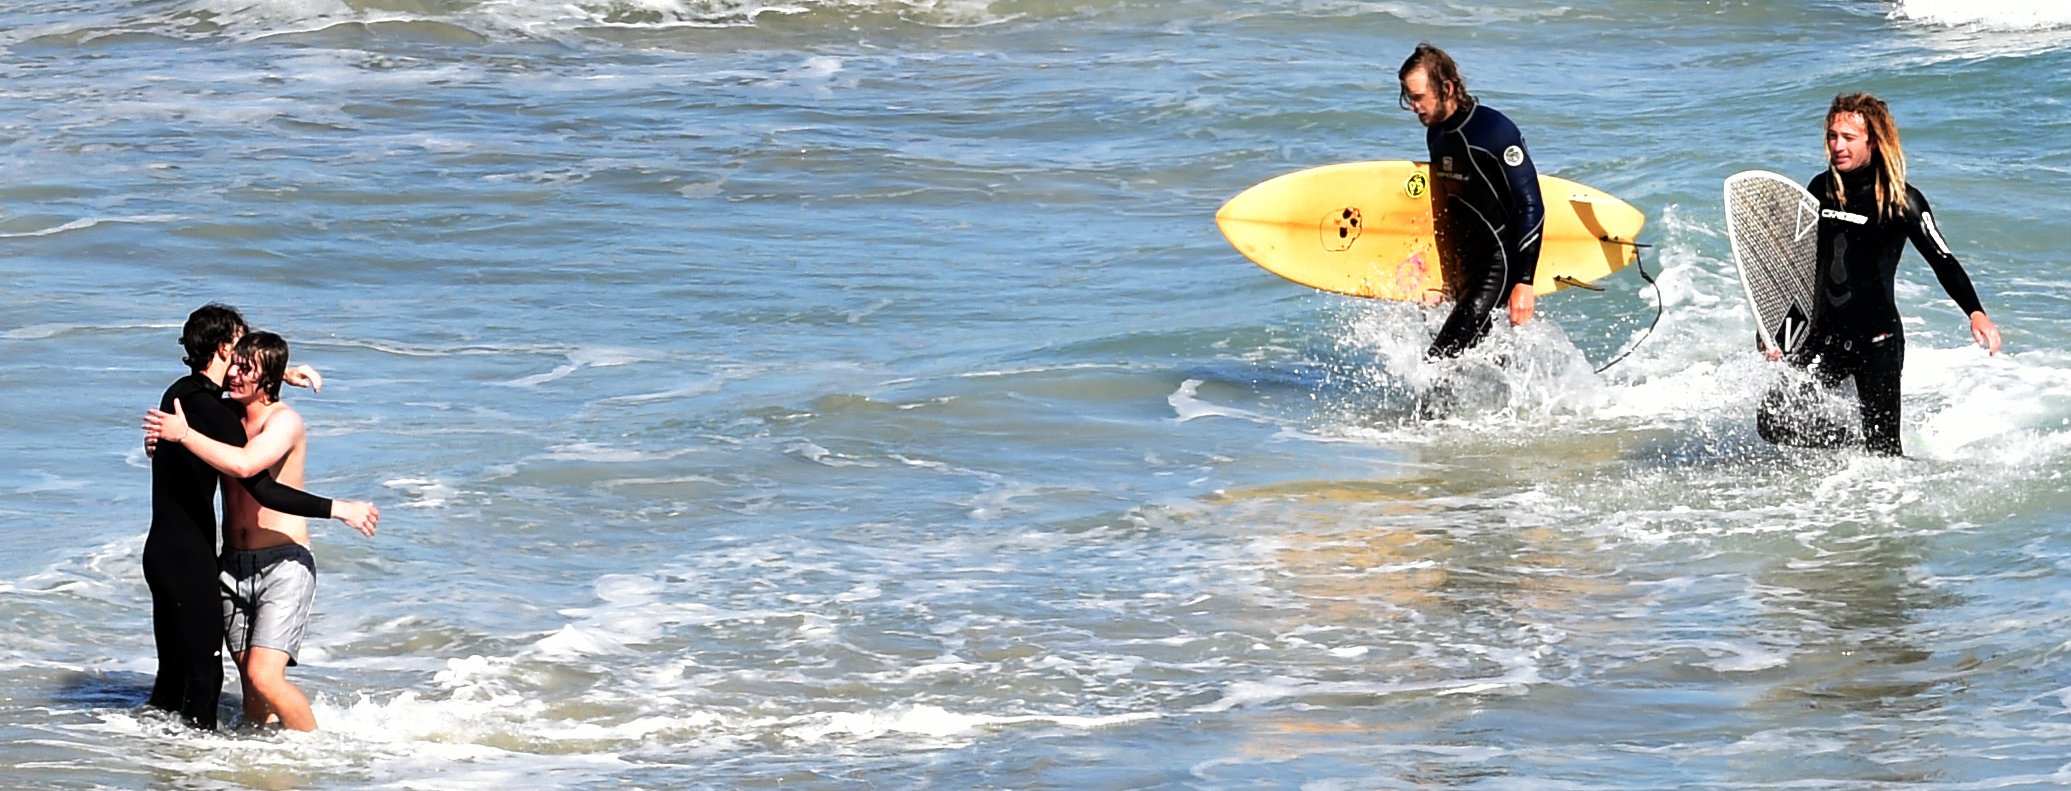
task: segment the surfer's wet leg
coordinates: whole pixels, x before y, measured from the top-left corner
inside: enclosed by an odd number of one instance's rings
[[[305,694],[284,676],[290,657],[287,652],[255,646],[246,653],[240,665],[241,672],[245,675],[247,688],[262,701],[263,710],[256,720],[247,720],[253,724],[266,725],[276,722],[287,729],[307,732],[317,730],[311,707]],[[247,703],[247,718],[252,716],[251,706]]]
[[[192,542],[173,538],[183,534],[167,532],[146,544],[145,575],[153,597],[153,631],[160,658],[159,670],[148,705],[177,713],[193,727],[214,730],[218,723],[217,707],[223,676],[222,658],[223,628],[219,588],[214,578],[190,573],[197,564],[212,564],[211,547],[201,547]]]
[[[1463,300],[1457,303],[1438,333],[1426,354],[1427,359],[1449,359],[1458,357],[1466,350],[1476,345],[1487,335],[1492,325],[1490,311],[1493,307],[1493,300]]]
[[[1426,353],[1426,359],[1434,361],[1454,359],[1481,342],[1491,330],[1493,323],[1492,311],[1496,308],[1502,294],[1500,278],[1483,277],[1455,305]],[[1417,412],[1422,419],[1441,419],[1456,410],[1461,400],[1458,383],[1442,375],[1422,397]]]
[[[1824,397],[1820,385],[1806,378],[1788,377],[1785,381],[1772,388],[1758,408],[1757,423],[1758,432],[1763,439],[1773,444],[1797,447],[1832,448],[1854,443],[1855,436],[1849,425],[1827,418],[1822,407]]]
[[[191,726],[208,730],[216,729],[218,722],[218,703],[223,679],[222,632],[219,593],[213,584],[206,588],[192,584],[176,592],[174,627],[176,634],[174,651],[180,655],[178,711]]]
[[[1865,450],[1872,454],[1890,456],[1903,456],[1902,443],[1899,435],[1900,413],[1900,377],[1898,372],[1866,372],[1857,378],[1858,391],[1861,397],[1861,419]]]
[[[1851,356],[1830,350],[1820,351],[1822,343],[1817,339],[1790,362],[1791,367],[1768,392],[1758,409],[1757,426],[1759,435],[1772,444],[1798,447],[1835,448],[1854,444],[1860,441],[1853,424],[1833,418],[1826,406],[1826,391],[1834,388],[1859,369],[1859,363]]]
[[[1860,407],[1861,428],[1866,451],[1875,455],[1903,456],[1900,434],[1903,351],[1903,337],[1895,334],[1871,340],[1862,366],[1855,375]]]
[[[246,653],[235,653],[232,658],[239,672],[244,716],[243,725],[248,728],[266,726],[276,724],[279,718],[267,701],[266,697],[254,685],[250,670],[248,669]]]
[[[1426,352],[1427,359],[1444,359],[1455,358],[1484,339],[1492,327],[1491,312],[1504,303],[1509,277],[1505,258],[1496,233],[1468,209],[1455,209],[1448,214],[1454,218],[1451,244],[1462,264],[1458,269],[1463,277],[1454,307]]]
[[[163,573],[147,561],[145,577],[152,594],[152,625],[158,660],[158,670],[146,705],[170,712],[181,712],[186,695],[186,654],[181,648],[179,607],[170,581],[173,575]],[[147,558],[151,552],[147,544]]]
[[[1779,445],[1800,445],[1804,443],[1796,441],[1797,431],[1792,416],[1802,414],[1802,410],[1792,408],[1807,400],[1811,384],[1787,376],[1767,392],[1758,407],[1757,418],[1758,434],[1767,442]]]

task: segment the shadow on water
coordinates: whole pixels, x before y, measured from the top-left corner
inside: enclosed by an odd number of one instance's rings
[[[1751,420],[1699,426],[1694,431],[1682,426],[1639,429],[1614,435],[1578,435],[1569,439],[1576,444],[1604,443],[1616,445],[1616,456],[1634,471],[1720,471],[1785,469],[1798,472],[1837,466],[1848,451],[1783,447],[1765,441],[1756,432]]]
[[[147,706],[155,680],[152,674],[132,671],[75,670],[61,673],[52,685],[51,704],[55,710],[82,712],[118,710],[132,713],[143,719],[164,722],[169,728],[180,721],[174,714]],[[218,705],[218,720],[226,728],[233,727],[242,717],[242,699],[236,694],[237,682],[234,677],[225,679],[228,686]]]
[[[54,681],[49,703],[52,710],[82,714],[97,712],[125,712],[167,735],[195,732],[176,713],[150,707],[152,674],[133,671],[62,671]],[[218,733],[250,733],[241,728],[244,717],[244,700],[238,694],[238,682],[234,675],[226,678],[226,689],[214,707]]]
[[[1398,429],[1438,420],[1470,420],[1498,413],[1514,405],[1517,393],[1516,379],[1530,374],[1507,357],[1487,356],[1434,363],[1416,361],[1407,372],[1403,363],[1355,354],[1317,344],[1290,359],[1218,359],[1180,368],[1181,377],[1233,388],[1260,402],[1313,403],[1320,406],[1318,417],[1331,424],[1364,429]]]
[[[150,697],[154,679],[151,674],[129,671],[70,671],[59,679],[52,696],[54,704],[61,708],[92,709],[111,709],[118,708],[143,709]]]

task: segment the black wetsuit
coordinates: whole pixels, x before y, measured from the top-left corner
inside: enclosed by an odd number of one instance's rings
[[[1441,226],[1438,230],[1459,265],[1446,274],[1460,273],[1454,295],[1456,304],[1426,354],[1430,357],[1454,357],[1479,342],[1491,325],[1490,311],[1506,304],[1515,285],[1532,283],[1540,254],[1544,213],[1537,173],[1517,127],[1503,114],[1476,103],[1460,108],[1450,118],[1426,129]]]
[[[1818,228],[1818,295],[1812,329],[1806,342],[1790,356],[1791,364],[1809,368],[1821,385],[1831,388],[1850,376],[1855,378],[1859,402],[1862,443],[1871,453],[1900,456],[1900,384],[1904,355],[1902,324],[1893,294],[1897,265],[1908,239],[1930,264],[1943,288],[1967,316],[1983,309],[1971,281],[1941,235],[1923,193],[1908,184],[1905,209],[1896,217],[1883,216],[1875,202],[1875,161],[1841,175],[1845,201],[1832,196],[1830,173],[1820,173],[1807,186],[1820,203],[1821,219]],[[1831,446],[1853,442],[1853,432],[1806,414],[1794,400],[1803,396],[1786,386],[1770,393],[1758,413],[1758,427],[1764,439],[1781,444]]]
[[[152,521],[143,554],[143,571],[151,592],[154,636],[160,665],[148,704],[178,713],[195,726],[214,729],[223,675],[221,652],[224,642],[224,622],[216,553],[217,519],[214,500],[221,474],[178,443],[160,443],[152,460]],[[190,429],[222,442],[242,447],[247,438],[234,406],[221,399],[221,389],[202,374],[192,374],[173,383],[162,397],[159,409],[172,413],[176,399],[181,404]],[[268,472],[242,481],[257,501],[267,508],[304,517],[329,518],[332,502],[276,482]]]

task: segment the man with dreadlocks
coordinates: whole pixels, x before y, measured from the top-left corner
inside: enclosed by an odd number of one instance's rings
[[[1943,238],[1924,195],[1909,183],[1897,127],[1885,103],[1867,93],[1838,94],[1827,112],[1825,137],[1829,168],[1812,179],[1806,188],[1820,203],[1815,317],[1807,340],[1789,359],[1828,389],[1853,376],[1858,396],[1862,443],[1869,452],[1881,455],[1903,455],[1899,432],[1904,342],[1894,294],[1896,267],[1908,239],[1928,262],[1946,292],[1968,316],[1973,339],[1995,355],[2002,344],[1997,328],[1984,311],[1972,283]],[[1767,441],[1787,445],[1832,446],[1853,443],[1852,432],[1803,408],[1810,385],[1785,385],[1770,392],[1758,411],[1758,430]]]
[[[1429,358],[1453,358],[1480,342],[1491,326],[1491,310],[1506,305],[1512,325],[1529,321],[1534,309],[1533,279],[1540,253],[1544,214],[1537,174],[1518,127],[1504,115],[1483,105],[1467,91],[1455,62],[1444,50],[1427,43],[1420,43],[1399,69],[1399,105],[1413,112],[1426,128],[1436,207],[1440,208],[1441,233],[1461,263],[1454,307],[1426,353]]]

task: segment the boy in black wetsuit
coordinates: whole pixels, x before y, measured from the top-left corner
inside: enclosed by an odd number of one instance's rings
[[[152,520],[141,560],[152,597],[153,628],[160,666],[148,705],[180,714],[190,725],[215,729],[223,672],[224,620],[217,569],[215,496],[220,473],[176,443],[156,448],[152,455]],[[238,414],[221,399],[221,384],[229,366],[233,345],[246,329],[240,314],[227,306],[212,303],[191,313],[180,337],[191,373],[173,383],[161,397],[160,408],[171,412],[178,400],[192,428],[222,442],[242,445],[246,438]],[[268,473],[239,481],[265,507],[296,515],[340,519],[356,527],[373,525],[379,515],[370,503],[328,500],[276,483]]]
[[[1984,311],[1972,283],[1940,233],[1924,194],[1906,182],[1906,165],[1895,124],[1886,105],[1867,93],[1837,95],[1826,116],[1826,139],[1830,168],[1813,178],[1806,188],[1819,200],[1817,304],[1810,335],[1788,362],[1809,370],[1822,386],[1831,388],[1852,375],[1858,392],[1862,443],[1869,452],[1882,455],[1903,455],[1899,432],[1904,342],[1894,295],[1896,266],[1908,239],[1930,264],[1943,288],[1969,318],[1973,338],[1995,355],[2001,345],[1999,331]],[[1788,380],[1766,397],[1758,411],[1758,430],[1767,441],[1780,444],[1830,447],[1854,442],[1853,433],[1805,408],[1809,385],[1792,385]]]
[[[1491,326],[1490,311],[1506,304],[1512,325],[1529,321],[1534,309],[1533,279],[1539,260],[1544,213],[1537,173],[1518,129],[1505,115],[1481,105],[1466,89],[1453,59],[1440,48],[1423,42],[1399,68],[1400,106],[1415,113],[1427,130],[1427,143],[1441,233],[1460,262],[1454,307],[1426,354],[1430,358],[1453,358],[1480,342]]]

